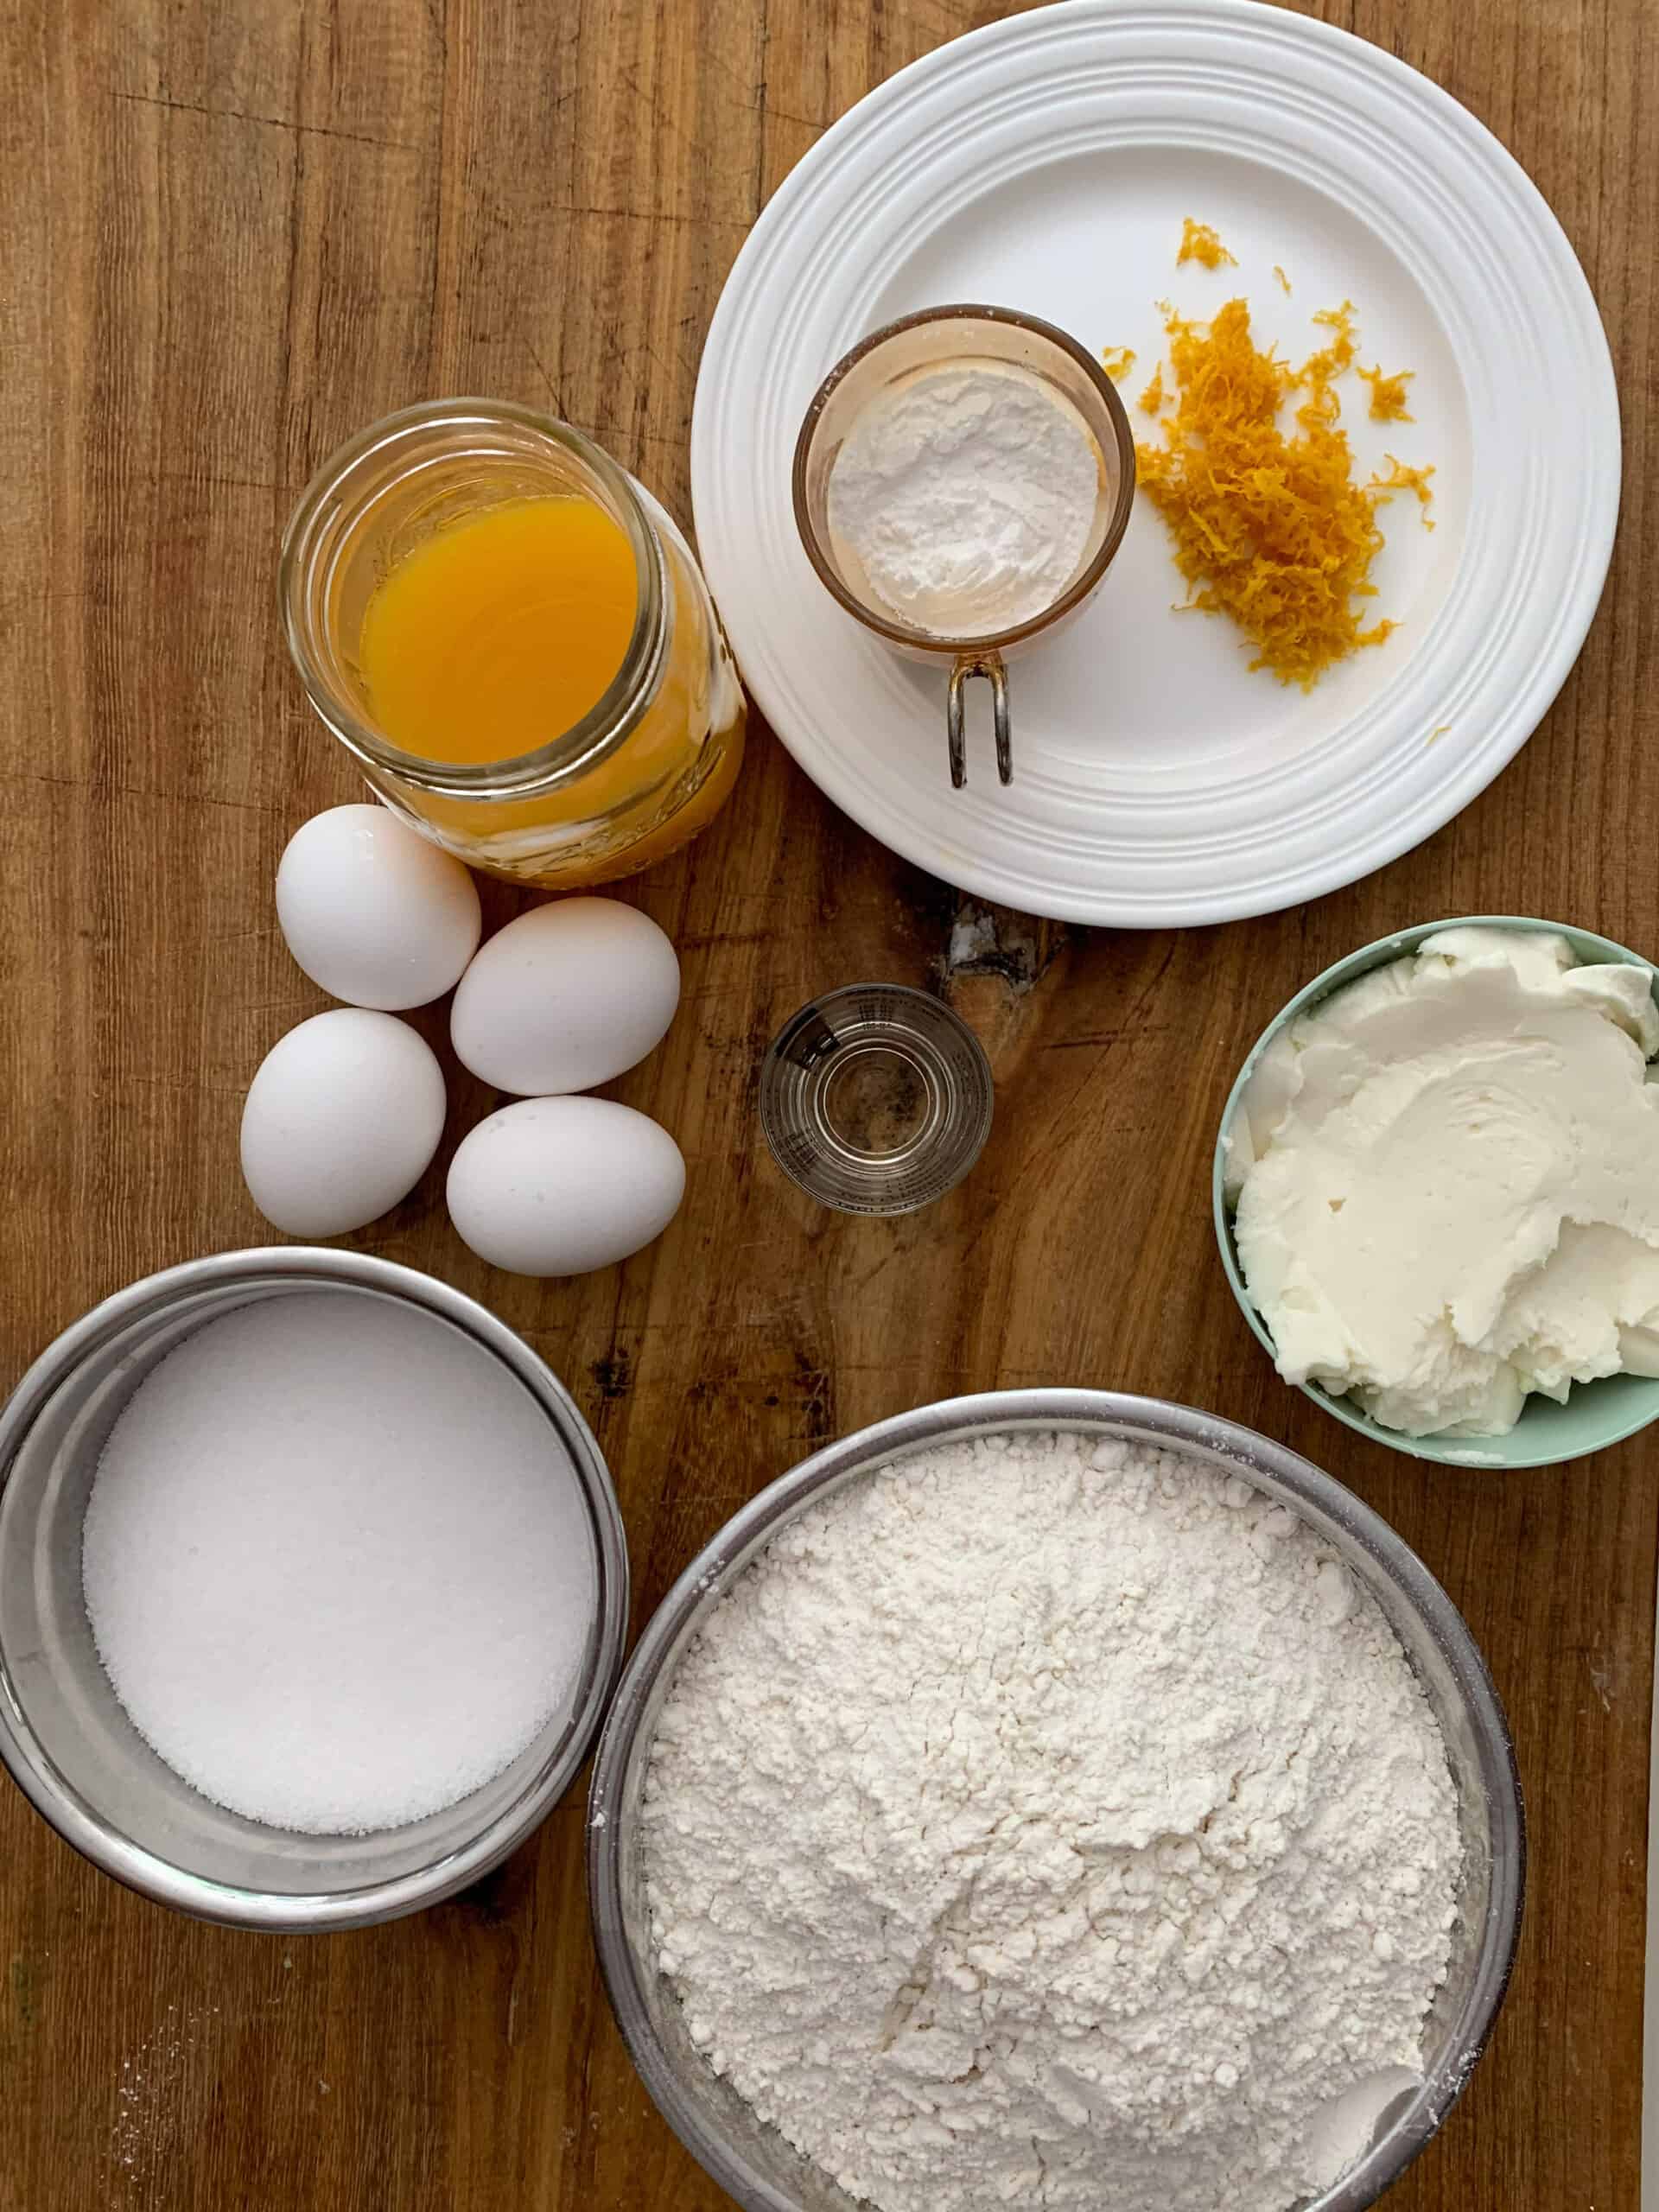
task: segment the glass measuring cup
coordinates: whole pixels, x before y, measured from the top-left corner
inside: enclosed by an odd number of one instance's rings
[[[1052,632],[1090,598],[1105,575],[1128,524],[1136,485],[1134,437],[1121,397],[1100,364],[1065,332],[1034,316],[995,306],[957,303],[922,310],[886,325],[862,340],[832,368],[806,410],[795,449],[792,480],[794,512],[804,550],[821,582],[849,613],[903,655],[949,666],[946,721],[952,786],[966,783],[964,691],[969,678],[982,676],[990,682],[999,776],[1005,786],[1013,780],[1013,748],[1006,660]],[[1090,529],[1074,572],[1052,602],[1033,616],[995,632],[949,636],[912,624],[880,598],[852,554],[832,537],[827,517],[829,487],[836,459],[856,420],[874,400],[924,370],[977,365],[1020,368],[1042,383],[1080,422],[1096,450],[1099,479]]]

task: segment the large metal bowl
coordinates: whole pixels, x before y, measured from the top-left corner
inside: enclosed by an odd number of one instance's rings
[[[1179,1450],[1249,1480],[1311,1523],[1376,1599],[1421,1682],[1444,1735],[1458,1798],[1466,1861],[1449,1972],[1425,2023],[1425,2078],[1384,2111],[1367,2154],[1309,2206],[1309,2212],[1363,2212],[1400,2174],[1441,2125],[1485,2044],[1507,1986],[1522,1916],[1525,1853],[1523,1811],[1509,1726],[1484,1661],[1457,1609],[1425,1567],[1385,1522],[1339,1484],[1281,1446],[1235,1424],[1166,1402],[1089,1390],[1004,1391],[950,1401],[878,1424],[823,1450],[774,1483],[736,1515],[678,1579],[647,1627],[626,1669],[602,1738],[591,1785],[588,1854],[591,1905],[600,1964],[624,2040],[652,2097],[688,2149],[746,2212],[854,2212],[853,2200],[760,2120],[693,2046],[677,1999],[655,1968],[646,1899],[639,1813],[652,1736],[683,1650],[746,1566],[786,1522],[841,1486],[918,1451],[995,1431],[1051,1429],[1123,1438]]]
[[[577,1774],[603,1714],[621,1658],[627,1613],[627,1558],[615,1496],[596,1443],[561,1383],[519,1338],[472,1300],[432,1279],[385,1260],[341,1250],[292,1247],[235,1252],[186,1264],[143,1280],[99,1306],[60,1337],[26,1374],[0,1414],[0,1756],[34,1805],[66,1840],[105,1872],[157,1901],[203,1918],[258,1929],[303,1931],[365,1925],[413,1911],[449,1896],[489,1871],[533,1830]],[[199,1326],[249,1302],[319,1288],[401,1302],[435,1317],[513,1375],[546,1422],[549,1479],[575,1481],[588,1508],[597,1592],[580,1673],[569,1696],[524,1751],[498,1776],[453,1805],[393,1831],[338,1836],[299,1834],[258,1824],[211,1802],[173,1772],[139,1736],[118,1701],[96,1651],[81,1595],[81,1537],[86,1507],[101,1450],[121,1409],[156,1364]]]

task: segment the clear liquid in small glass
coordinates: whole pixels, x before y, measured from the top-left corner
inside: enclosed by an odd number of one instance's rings
[[[772,1043],[760,1071],[760,1104],[764,1135],[778,1164],[803,1190],[834,1211],[878,1215],[899,1215],[931,1205],[962,1180],[979,1157],[991,1125],[994,1092],[988,1062],[972,1033],[944,1002],[906,986],[870,983],[845,987],[809,1004],[791,1018]]]

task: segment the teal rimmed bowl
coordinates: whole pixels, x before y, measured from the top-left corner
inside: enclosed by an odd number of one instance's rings
[[[1659,1417],[1659,1379],[1624,1374],[1573,1387],[1565,1405],[1533,1395],[1511,1433],[1496,1437],[1411,1436],[1387,1427],[1313,1382],[1298,1386],[1305,1395],[1351,1429],[1385,1446],[1431,1461],[1466,1468],[1525,1468],[1552,1465],[1594,1452],[1624,1440]],[[1553,921],[1508,916],[1469,916],[1428,923],[1397,931],[1346,957],[1313,980],[1288,1003],[1259,1038],[1243,1063],[1222,1116],[1212,1168],[1212,1205],[1217,1238],[1228,1281],[1251,1330],[1271,1357],[1276,1356],[1273,1338],[1246,1289],[1236,1245],[1232,1217],[1224,1195],[1227,1140],[1248,1082],[1266,1047],[1289,1022],[1337,989],[1378,966],[1414,951],[1426,939],[1446,929],[1471,926],[1555,933],[1566,938],[1583,965],[1627,963],[1646,969],[1659,1004],[1659,969],[1642,956],[1600,936]]]

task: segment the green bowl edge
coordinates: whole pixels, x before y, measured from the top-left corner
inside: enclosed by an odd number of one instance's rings
[[[1529,1468],[1556,1465],[1612,1446],[1659,1418],[1659,1379],[1622,1375],[1574,1387],[1565,1406],[1533,1397],[1508,1437],[1438,1441],[1389,1430],[1311,1383],[1294,1386],[1327,1414],[1374,1442],[1425,1460],[1467,1469]],[[1414,950],[1427,938],[1453,927],[1485,927],[1551,932],[1566,938],[1584,966],[1625,962],[1647,970],[1656,1003],[1659,1005],[1659,967],[1639,954],[1599,935],[1560,923],[1521,917],[1485,915],[1461,917],[1401,929],[1342,958],[1304,987],[1268,1026],[1245,1057],[1222,1112],[1212,1164],[1212,1210],[1217,1244],[1227,1280],[1246,1322],[1271,1359],[1276,1357],[1274,1343],[1245,1289],[1224,1192],[1226,1139],[1244,1088],[1262,1053],[1281,1029],[1304,1010],[1347,982]]]

